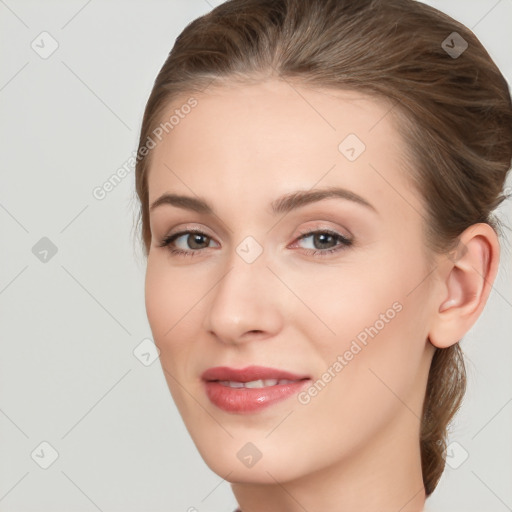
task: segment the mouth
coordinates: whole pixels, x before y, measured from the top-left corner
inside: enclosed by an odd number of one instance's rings
[[[210,381],[213,382],[219,382],[221,385],[233,388],[240,388],[257,389],[279,385],[288,384],[298,381],[286,379],[260,379],[247,382],[233,381]]]
[[[252,382],[267,381],[269,386],[277,384],[273,380],[278,382],[284,380],[297,381],[311,378],[309,376],[296,374],[288,371],[274,368],[253,365],[244,368],[238,369],[227,367],[213,367],[206,370],[201,376],[202,380],[209,381],[234,382],[248,384]]]
[[[204,385],[206,394],[212,404],[225,411],[232,413],[253,413],[281,401],[289,398],[310,384],[311,378],[305,375],[301,375],[278,369],[258,366],[250,366],[242,369],[237,369],[226,367],[216,367],[208,369],[201,375]]]

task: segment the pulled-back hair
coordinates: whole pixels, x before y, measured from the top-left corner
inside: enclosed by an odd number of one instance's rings
[[[141,203],[140,215],[142,239],[147,255],[151,241],[147,178],[152,152],[141,152],[171,102],[206,89],[209,85],[236,82],[249,84],[271,78],[285,79],[311,87],[355,90],[392,101],[391,115],[398,121],[397,126],[406,143],[406,158],[410,163],[410,179],[422,200],[427,215],[424,225],[426,246],[437,254],[448,253],[457,246],[459,235],[473,223],[488,222],[497,232],[500,226],[492,211],[504,200],[503,187],[512,159],[512,107],[508,84],[476,36],[465,26],[437,10],[414,0],[230,0],[190,23],[180,34],[156,79],[143,116],[136,170],[136,190]],[[466,372],[460,347],[458,342],[448,348],[436,349],[431,365],[424,402],[420,438],[423,479],[427,496],[433,492],[445,467],[447,428],[462,401],[466,387]]]

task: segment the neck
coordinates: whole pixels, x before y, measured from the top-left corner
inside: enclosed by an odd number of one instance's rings
[[[232,489],[242,512],[324,512],[329,509],[338,512],[422,512],[425,502],[425,493],[422,476],[421,459],[419,441],[419,421],[406,409],[402,417],[368,444],[335,464],[293,480],[278,480],[273,478],[273,483],[232,483]]]

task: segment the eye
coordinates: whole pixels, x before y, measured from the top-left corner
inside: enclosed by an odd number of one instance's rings
[[[204,244],[208,245],[213,239],[201,231],[196,229],[192,229],[183,231],[164,237],[162,241],[160,242],[159,247],[168,247],[170,252],[176,255],[193,256],[200,252]],[[185,245],[185,248],[176,247],[174,246],[180,244]],[[193,250],[187,250],[187,246]],[[184,239],[180,242],[178,241]]]
[[[322,257],[342,250],[352,245],[353,241],[334,231],[328,230],[316,230],[302,233],[297,242],[311,238],[312,243],[308,244],[313,246],[312,250],[308,248],[307,255],[318,255]]]

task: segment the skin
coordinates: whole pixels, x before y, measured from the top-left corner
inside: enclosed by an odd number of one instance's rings
[[[148,180],[150,205],[165,192],[205,198],[216,213],[208,215],[164,204],[150,211],[151,240],[146,276],[146,310],[168,386],[188,430],[207,466],[230,483],[243,512],[304,511],[421,512],[425,501],[418,439],[423,399],[434,346],[446,347],[460,340],[481,313],[497,270],[499,249],[495,232],[486,224],[476,224],[461,234],[463,253],[458,258],[429,254],[421,233],[425,217],[421,198],[408,182],[407,169],[401,159],[405,146],[393,123],[388,103],[357,92],[317,90],[278,80],[268,80],[255,85],[224,84],[195,96],[199,104],[152,150]],[[397,301],[402,309],[305,405],[295,396],[253,414],[238,414],[221,411],[208,400],[199,375],[211,366],[243,367],[253,364],[279,368],[320,379],[365,327],[372,326]],[[346,199],[329,198],[277,216],[270,212],[269,203],[284,193],[339,185],[365,198],[377,211]],[[196,253],[193,257],[172,254],[159,243],[167,235],[193,227],[207,235],[194,245],[194,237],[181,236],[173,246]],[[367,146],[355,161],[349,161],[337,147],[352,132]],[[311,236],[301,239],[301,232],[329,229],[354,240],[348,248]],[[264,251],[253,263],[247,263],[235,250],[248,235],[253,237]],[[245,467],[236,454],[247,442],[253,443],[263,455],[253,467]],[[307,254],[336,247],[342,250],[324,256]],[[171,113],[181,102],[168,106]]]

